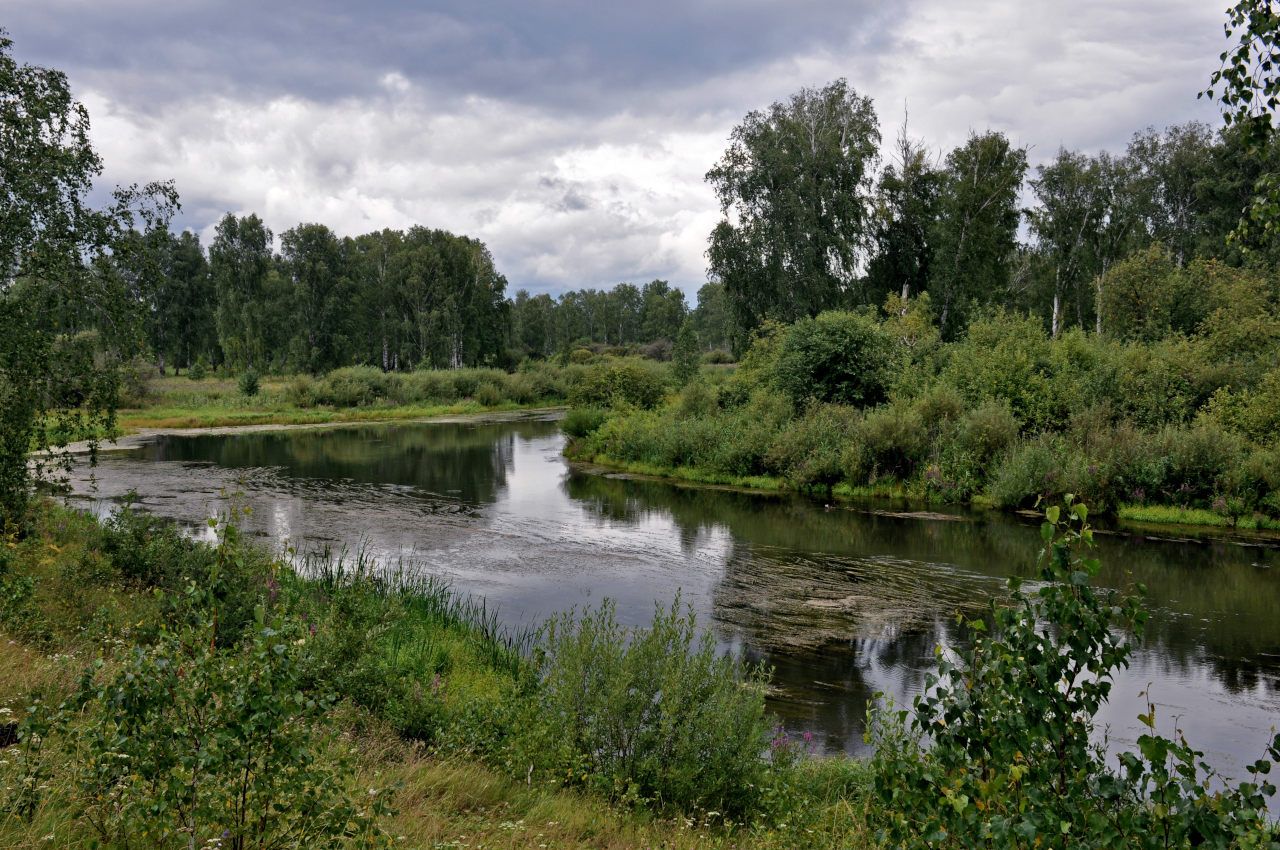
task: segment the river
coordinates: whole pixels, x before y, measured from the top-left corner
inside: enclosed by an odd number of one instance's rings
[[[1040,539],[1035,521],[988,512],[893,512],[876,505],[833,504],[793,494],[752,494],[725,488],[683,486],[573,467],[562,458],[563,438],[549,416],[520,421],[404,424],[153,437],[132,450],[103,452],[96,467],[77,466],[71,479],[73,497],[107,513],[134,492],[137,506],[209,535],[205,518],[225,512],[233,499],[250,509],[240,525],[276,545],[363,549],[384,564],[443,575],[460,591],[484,597],[512,627],[534,625],[553,612],[615,600],[619,620],[639,626],[678,595],[723,645],[775,668],[769,704],[790,730],[810,730],[825,751],[861,754],[867,701],[881,691],[905,706],[921,690],[938,646],[959,641],[954,613],[980,611],[1011,573],[1032,577]],[[1156,706],[1157,730],[1170,736],[1179,728],[1219,771],[1238,778],[1262,750],[1280,716],[1280,551],[1275,541],[1166,539],[1111,532],[1097,536],[1104,585],[1145,584],[1150,617],[1144,641],[1114,685],[1111,702],[1097,719],[1116,747],[1133,743],[1148,694]]]

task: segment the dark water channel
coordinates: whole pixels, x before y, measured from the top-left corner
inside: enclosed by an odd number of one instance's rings
[[[828,750],[862,753],[865,705],[876,691],[890,692],[903,705],[920,690],[938,645],[957,641],[954,612],[982,607],[1010,572],[1031,575],[1040,540],[1035,523],[985,512],[896,516],[794,496],[751,495],[724,489],[686,487],[571,469],[560,455],[563,440],[554,421],[526,421],[482,424],[415,424],[157,438],[137,450],[104,453],[96,470],[78,470],[73,490],[106,511],[135,490],[139,506],[208,533],[203,518],[223,512],[233,492],[253,510],[241,524],[271,540],[298,546],[364,547],[384,562],[446,576],[458,590],[484,596],[509,624],[534,624],[553,612],[614,599],[620,620],[640,625],[678,592],[722,643],[776,668],[771,706],[791,729],[810,729]],[[1280,548],[1268,543],[1151,540],[1137,535],[1109,534],[1097,538],[1105,583],[1143,582],[1149,589],[1147,634],[1100,721],[1121,745],[1135,738],[1149,682],[1163,734],[1173,734],[1175,722],[1219,770],[1242,777],[1280,719]]]

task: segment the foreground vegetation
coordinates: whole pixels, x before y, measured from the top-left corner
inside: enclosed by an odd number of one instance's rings
[[[101,525],[87,515],[41,503],[24,535],[7,540],[0,569],[0,708],[7,745],[0,753],[0,843],[7,847],[270,846],[710,847],[968,846],[1279,847],[1280,833],[1267,814],[1269,762],[1280,756],[1278,737],[1248,783],[1213,788],[1189,744],[1149,735],[1113,769],[1088,741],[1092,718],[1145,621],[1138,597],[1092,591],[1085,508],[1069,501],[1067,511],[1049,510],[1041,585],[994,606],[987,619],[970,621],[971,647],[942,660],[934,688],[907,713],[883,704],[873,726],[878,755],[868,761],[811,757],[802,737],[773,726],[762,707],[767,674],[719,654],[677,602],[657,610],[649,628],[628,632],[616,626],[610,606],[557,617],[535,635],[504,632],[490,613],[429,579],[375,571],[360,559],[302,558],[289,565],[239,541],[234,525],[221,525],[217,547],[194,543],[163,522],[125,509]]]
[[[126,509],[100,525],[90,517],[44,503],[23,535],[9,539],[0,571],[0,653],[5,657],[1,712],[18,723],[18,741],[0,757],[0,845],[69,846],[182,846],[221,838],[224,846],[435,846],[452,841],[490,846],[733,846],[796,846],[811,832],[858,844],[868,776],[859,763],[799,760],[799,747],[773,728],[763,712],[763,675],[719,655],[676,602],[644,631],[625,636],[607,607],[551,622],[539,636],[506,633],[490,613],[431,580],[377,573],[362,560],[307,556],[288,565],[239,541],[234,526],[222,526],[217,548],[191,542],[170,525]],[[802,797],[813,809],[801,816],[790,809]]]

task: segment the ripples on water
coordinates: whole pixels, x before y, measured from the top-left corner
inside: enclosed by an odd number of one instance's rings
[[[158,439],[137,451],[104,453],[97,470],[77,470],[72,489],[104,513],[136,491],[138,505],[210,537],[206,517],[223,514],[234,499],[251,509],[240,525],[275,544],[361,548],[383,561],[446,576],[461,590],[484,596],[513,626],[537,623],[551,613],[612,598],[624,623],[647,624],[656,602],[666,604],[679,592],[724,645],[775,668],[771,705],[790,727],[814,730],[827,749],[860,753],[866,702],[879,690],[893,694],[900,705],[921,690],[938,646],[959,642],[954,613],[985,607],[1011,571],[1031,577],[1040,541],[1036,525],[992,514],[894,515],[842,506],[830,508],[796,496],[754,495],[571,471],[562,459],[556,423],[532,421],[502,424],[377,426]],[[1135,736],[1148,681],[1169,734],[1173,717],[1213,763],[1232,773],[1258,756],[1280,707],[1280,555],[1271,544],[1247,547],[1228,542],[1154,542],[1126,535],[1098,535],[1104,581],[1118,587],[1134,580],[1150,587],[1148,637],[1114,687],[1112,703],[1099,718],[1122,744]]]

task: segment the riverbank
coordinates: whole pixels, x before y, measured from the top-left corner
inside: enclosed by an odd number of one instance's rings
[[[899,481],[854,487],[844,482],[817,493],[800,489],[781,476],[739,476],[705,471],[694,467],[667,467],[641,462],[622,461],[601,453],[582,458],[572,440],[565,447],[566,458],[578,468],[589,473],[610,476],[623,475],[629,477],[744,492],[807,494],[816,499],[863,506],[868,512],[893,516],[948,518],[953,515],[934,509],[962,507],[979,511],[998,510],[997,506],[982,494],[976,494],[962,505],[949,501],[924,498]],[[1248,540],[1280,541],[1280,521],[1262,516],[1232,518],[1211,510],[1155,505],[1131,505],[1125,504],[1102,526],[1102,530],[1120,533],[1139,533],[1175,529],[1182,535],[1211,539],[1232,537]],[[869,509],[868,504],[885,506]]]
[[[676,620],[655,620],[654,630],[666,643],[647,676],[670,694],[719,682],[726,686],[706,720],[721,724],[732,737],[697,734],[699,759],[711,760],[710,770],[664,746],[694,783],[686,789],[596,763],[564,737],[574,726],[552,716],[538,682],[557,668],[535,668],[529,653],[533,634],[507,632],[485,609],[432,580],[375,572],[370,563],[311,557],[289,563],[240,541],[234,526],[221,526],[217,548],[193,542],[166,523],[127,510],[100,524],[87,514],[43,503],[24,538],[10,538],[0,557],[0,713],[17,723],[18,740],[0,754],[0,843],[4,847],[87,847],[166,828],[173,813],[137,805],[166,802],[152,793],[134,803],[127,792],[170,756],[185,764],[185,728],[208,750],[200,793],[217,796],[237,766],[256,771],[269,765],[244,736],[277,718],[279,735],[293,734],[289,758],[303,778],[272,786],[258,804],[290,808],[306,804],[345,813],[340,846],[777,847],[860,845],[869,841],[865,767],[860,761],[777,758],[791,749],[754,713],[763,695],[724,663],[683,641]],[[578,663],[612,651],[628,667],[627,654],[599,619],[606,641]],[[627,726],[625,706],[603,703],[595,711]],[[678,658],[688,665],[682,686],[661,670]],[[543,636],[540,645],[553,658],[573,651]],[[167,682],[168,659],[180,658],[187,675]],[[155,679],[163,686],[154,699],[136,690]],[[245,664],[261,666],[251,681],[235,673]],[[216,838],[222,823],[208,822],[197,833]],[[237,706],[252,704],[254,720],[237,716]],[[268,690],[245,696],[253,681],[267,682]],[[739,755],[716,761],[717,747]]]
[[[250,387],[232,379],[169,377],[140,381],[134,391],[124,394],[116,422],[123,434],[145,429],[200,428],[257,425],[319,425],[348,422],[389,422],[540,408],[564,403],[568,386],[579,373],[549,364],[540,364],[512,375],[499,370],[469,369],[399,374],[363,367],[348,367],[316,379],[307,375],[263,377]]]

